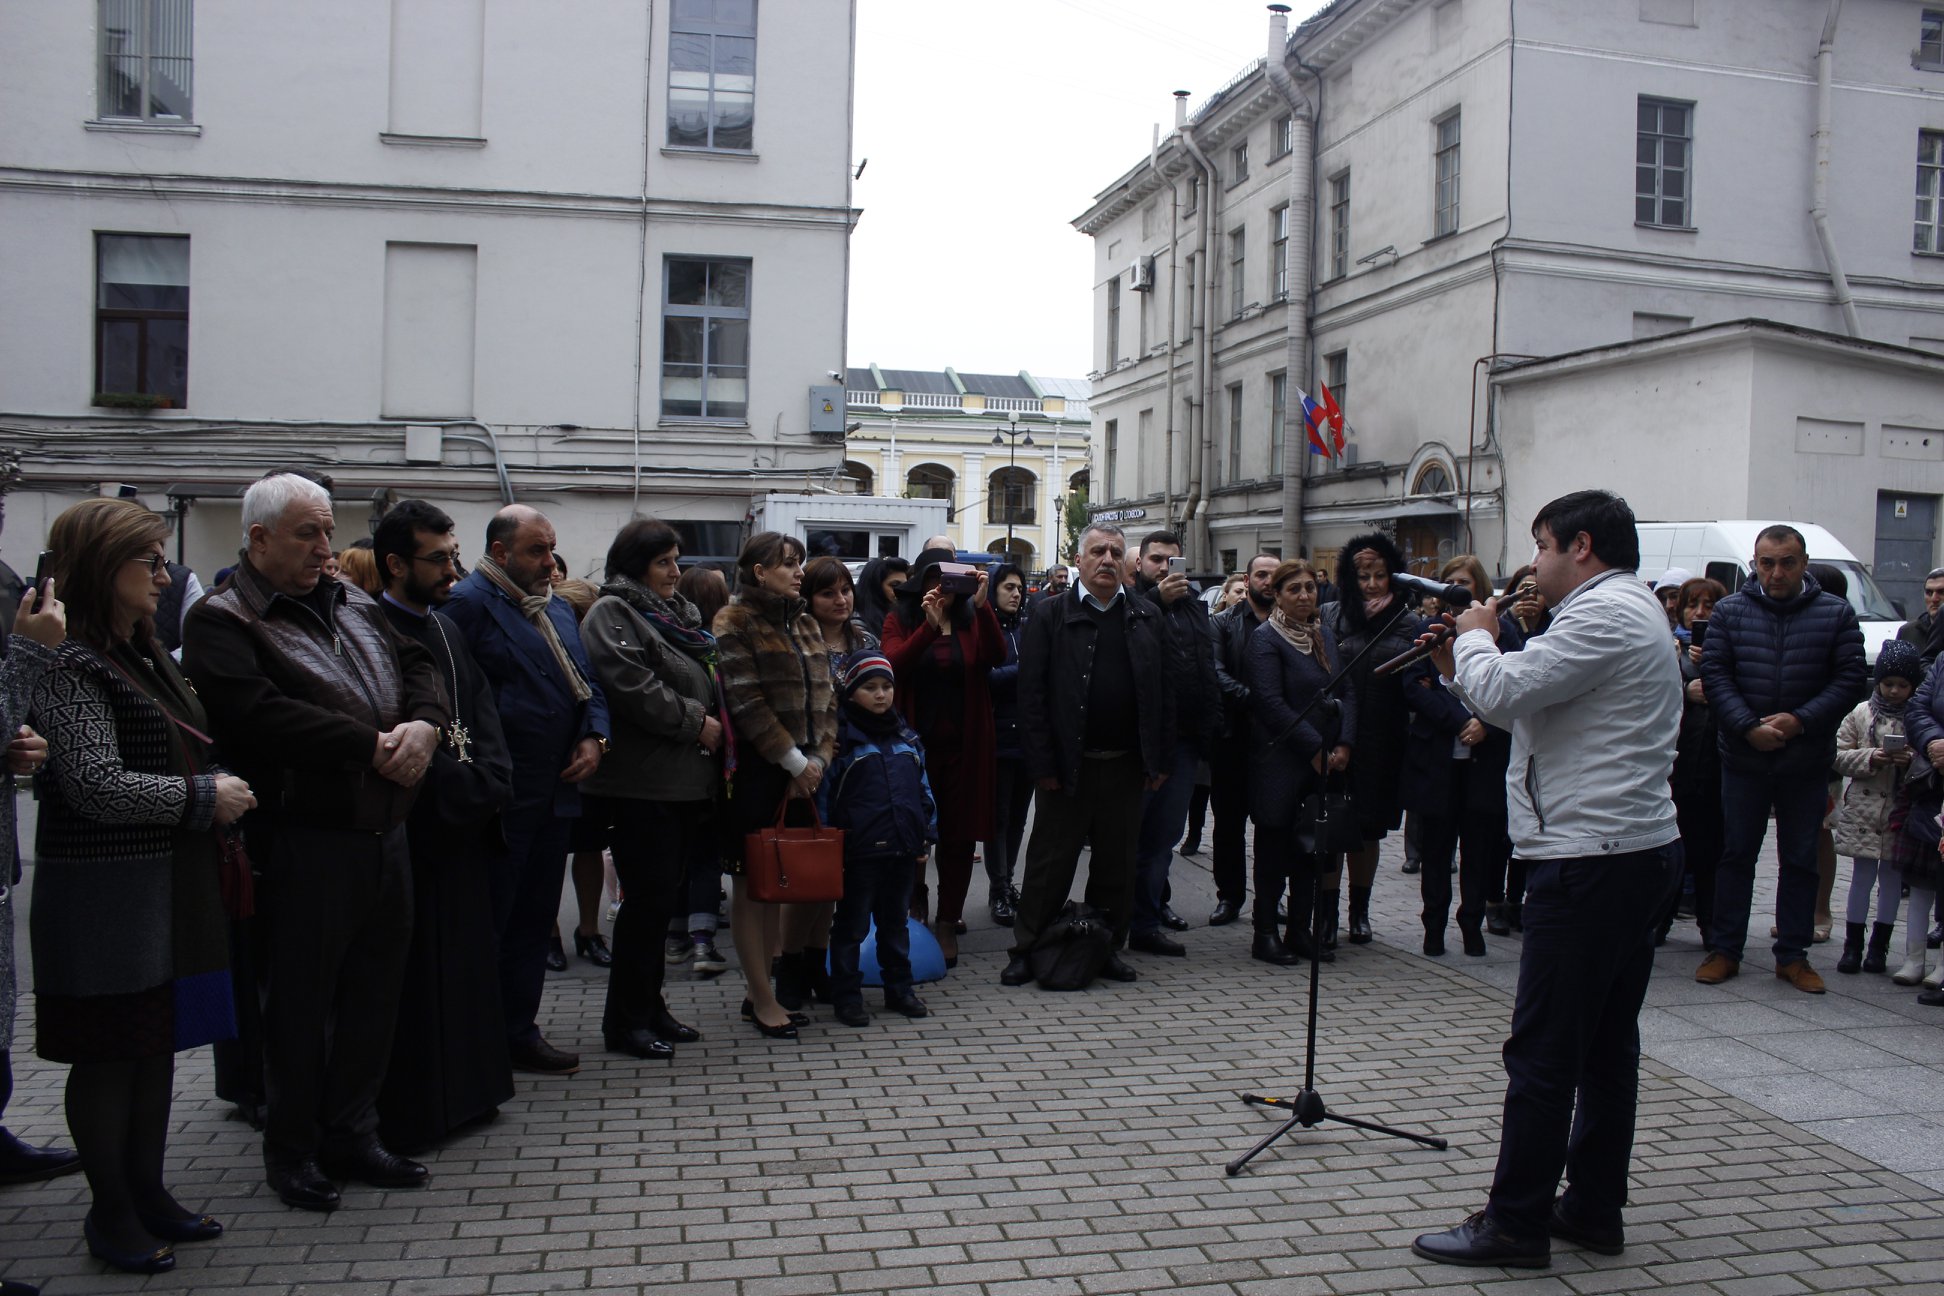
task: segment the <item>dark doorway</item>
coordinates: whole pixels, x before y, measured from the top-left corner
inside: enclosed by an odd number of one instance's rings
[[[1940,497],[1886,491],[1878,492],[1873,574],[1882,590],[1902,607],[1908,620],[1923,611],[1923,584],[1925,575],[1935,564]]]

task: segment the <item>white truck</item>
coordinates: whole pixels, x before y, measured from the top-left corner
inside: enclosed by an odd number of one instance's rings
[[[834,493],[822,494],[767,493],[756,498],[752,508],[752,532],[774,530],[797,537],[805,543],[809,557],[837,556],[856,572],[868,560],[882,556],[916,557],[928,537],[948,532],[948,501],[940,499],[907,499]]]
[[[1720,581],[1732,593],[1738,591],[1750,574],[1756,536],[1766,527],[1778,524],[1772,520],[1641,521],[1637,524],[1641,553],[1639,575],[1650,583],[1668,568],[1679,568]],[[1874,580],[1868,568],[1828,530],[1814,523],[1786,522],[1803,535],[1811,563],[1827,563],[1844,573],[1848,600],[1857,613],[1865,637],[1866,657],[1873,663],[1882,644],[1895,636],[1905,620]]]

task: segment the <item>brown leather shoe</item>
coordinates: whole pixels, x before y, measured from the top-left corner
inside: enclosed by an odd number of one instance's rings
[[[1818,994],[1825,994],[1826,987],[1822,978],[1810,965],[1806,959],[1798,959],[1776,966],[1776,977],[1786,980],[1795,988],[1805,993]]]
[[[1710,985],[1719,984],[1737,975],[1739,971],[1739,962],[1723,954],[1718,952],[1710,952],[1696,972],[1695,979],[1698,983]]]

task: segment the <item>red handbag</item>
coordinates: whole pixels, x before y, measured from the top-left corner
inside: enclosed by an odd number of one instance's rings
[[[809,801],[813,826],[806,828],[788,828],[784,824],[791,798],[783,798],[774,825],[744,835],[744,886],[749,899],[770,903],[819,903],[840,900],[843,893],[844,830],[823,826],[814,801]]]

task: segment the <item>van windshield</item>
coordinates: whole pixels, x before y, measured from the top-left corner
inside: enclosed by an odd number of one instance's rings
[[[1828,563],[1842,572],[1848,582],[1847,599],[1861,621],[1902,621],[1903,619],[1866,569],[1856,562],[1849,560],[1837,560]]]

